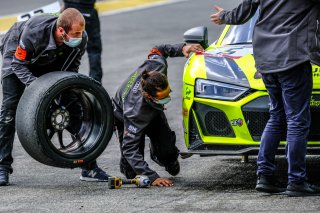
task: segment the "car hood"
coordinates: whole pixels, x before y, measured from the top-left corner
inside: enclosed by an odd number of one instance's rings
[[[186,65],[184,80],[187,84],[193,84],[197,78],[201,78],[242,86],[259,90],[265,90],[265,87],[261,78],[261,75],[256,71],[255,66],[255,62],[253,56],[252,44],[248,44],[244,45],[229,45],[221,47],[216,47],[212,46],[207,49],[206,52],[196,54],[190,58]]]

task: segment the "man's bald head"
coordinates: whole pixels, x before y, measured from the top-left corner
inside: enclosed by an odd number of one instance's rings
[[[85,20],[83,16],[77,9],[71,8],[66,8],[59,16],[57,22],[57,27],[62,27],[66,32],[67,33],[71,30],[73,25],[76,24],[79,26],[84,27],[85,25]]]

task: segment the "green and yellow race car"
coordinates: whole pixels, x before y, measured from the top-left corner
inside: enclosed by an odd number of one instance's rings
[[[205,52],[192,55],[186,63],[183,78],[183,101],[182,106],[185,144],[189,151],[182,153],[182,156],[189,156],[193,154],[200,154],[201,156],[220,155],[241,155],[245,156],[257,154],[262,133],[269,118],[269,98],[260,74],[256,71],[252,45],[252,35],[257,16],[254,16],[251,20],[242,25],[232,26],[227,25],[218,40],[209,46],[207,45],[208,41],[208,35],[206,27],[198,27],[188,30],[184,35],[185,41],[191,43],[199,43],[207,47]],[[320,145],[320,67],[313,64],[313,91],[311,101],[311,109],[312,119],[310,131],[308,139],[308,154],[312,154],[319,153]],[[285,149],[285,135],[279,149],[279,153]]]

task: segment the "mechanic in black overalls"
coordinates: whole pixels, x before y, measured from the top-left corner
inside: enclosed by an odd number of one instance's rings
[[[180,170],[180,166],[177,159],[179,151],[175,145],[176,139],[175,133],[170,129],[164,111],[164,105],[170,101],[170,87],[167,80],[167,57],[178,57],[184,56],[188,57],[190,52],[203,51],[203,48],[198,44],[189,45],[181,44],[175,45],[161,45],[154,48],[149,52],[147,60],[137,69],[133,72],[117,91],[113,100],[114,108],[115,121],[119,137],[121,153],[120,170],[127,178],[133,178],[137,175],[147,175],[154,186],[172,186],[173,182],[167,178],[162,178],[148,166],[144,159],[145,135],[150,138],[150,153],[153,160],[161,166],[164,166],[167,172],[174,176],[178,174]]]
[[[46,73],[59,70],[64,71],[72,71],[77,72],[79,67],[81,58],[85,51],[85,47],[87,42],[87,36],[84,30],[85,26],[85,21],[82,15],[78,10],[69,8],[58,16],[52,15],[41,15],[32,17],[28,21],[18,22],[13,25],[3,38],[0,46],[0,50],[2,55],[2,66],[1,70],[3,98],[0,115],[0,186],[5,186],[9,184],[9,173],[13,172],[12,164],[13,162],[12,153],[15,130],[15,117],[17,106],[24,89],[40,76]],[[97,166],[95,161],[89,164],[82,169],[82,178],[93,180],[99,179],[108,180],[108,175]],[[95,174],[94,178],[89,175]]]
[[[83,15],[85,19],[86,23],[85,29],[88,35],[87,51],[89,60],[90,71],[89,72],[89,76],[96,80],[100,82],[102,81],[103,74],[101,62],[102,44],[100,30],[100,22],[97,10],[94,8],[96,0],[63,0],[64,4],[62,7],[62,10],[68,8],[75,8],[79,10]]]
[[[320,188],[309,183],[307,178],[306,167],[307,138],[311,121],[310,112],[310,102],[312,91],[312,70],[310,62],[312,58],[309,49],[311,45],[317,45],[319,51],[319,46],[315,40],[316,34],[310,35],[309,31],[311,27],[318,28],[313,31],[319,31],[319,21],[313,18],[316,14],[319,18],[319,8],[320,0],[296,0],[292,1],[284,0],[244,0],[240,5],[231,11],[226,11],[222,8],[216,6],[218,13],[211,15],[211,20],[217,24],[242,24],[247,21],[259,10],[259,16],[254,30],[253,39],[253,51],[257,70],[261,73],[263,81],[269,94],[270,104],[270,117],[261,138],[261,142],[257,162],[257,179],[256,190],[261,192],[274,193],[285,191],[289,196],[305,196],[320,195]],[[288,183],[287,188],[281,187],[277,182],[275,178],[276,165],[275,164],[275,157],[278,147],[283,135],[286,135],[286,155],[288,163]],[[308,42],[310,36],[314,44]],[[311,20],[316,21],[309,23]]]

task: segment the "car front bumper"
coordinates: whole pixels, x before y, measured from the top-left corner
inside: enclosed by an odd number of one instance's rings
[[[186,145],[188,149],[188,153],[199,154],[204,156],[209,155],[254,155],[258,153],[262,133],[269,118],[269,101],[267,91],[252,91],[240,99],[235,101],[225,101],[193,97],[189,96],[187,100],[184,95],[183,107],[184,121],[184,133]],[[314,90],[311,103],[311,114],[312,119],[308,141],[308,154],[314,154],[319,153],[320,147],[320,118],[320,106],[317,104],[320,99],[320,92]],[[286,136],[284,134],[279,150],[279,154],[284,153]],[[191,90],[191,86],[185,85],[183,89]]]

